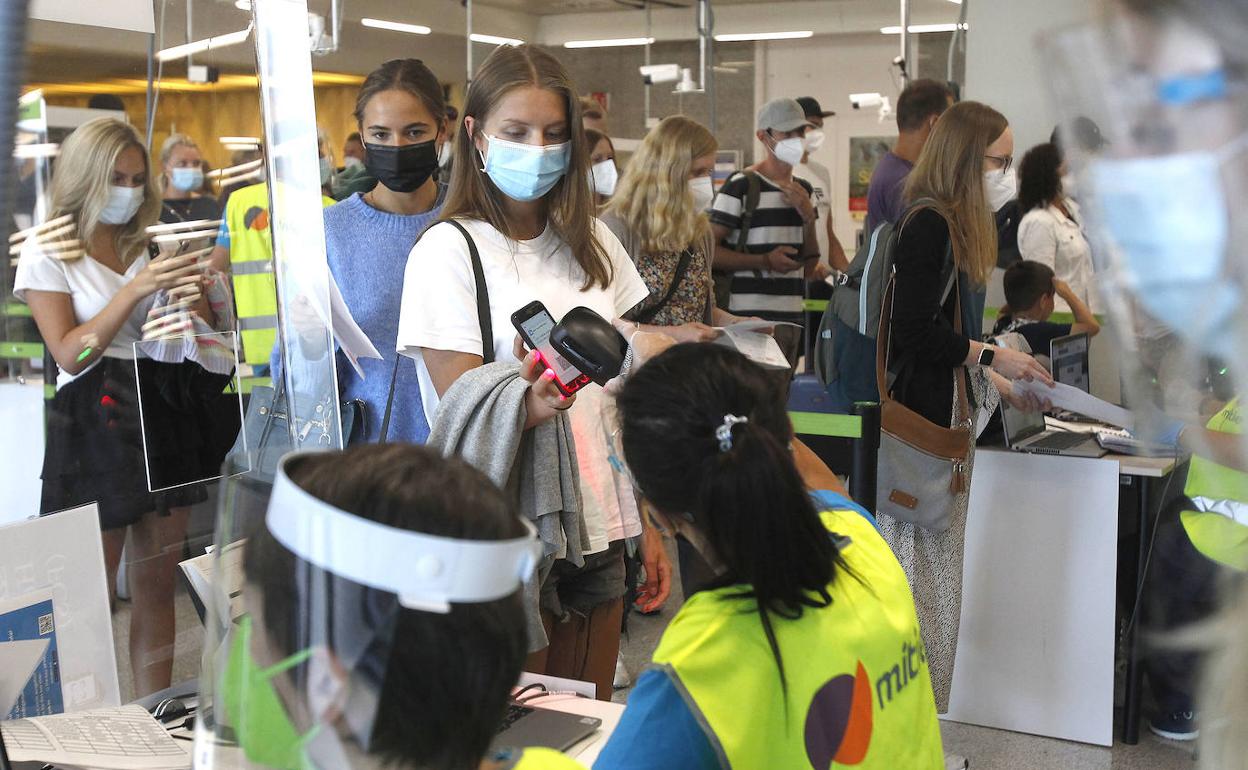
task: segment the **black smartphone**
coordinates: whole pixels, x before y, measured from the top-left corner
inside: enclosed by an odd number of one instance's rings
[[[537,351],[540,358],[555,374],[554,382],[561,395],[570,396],[592,382],[589,376],[582,373],[555,351],[549,340],[551,333],[557,322],[541,302],[536,300],[529,303],[511,315],[511,321],[530,350]]]

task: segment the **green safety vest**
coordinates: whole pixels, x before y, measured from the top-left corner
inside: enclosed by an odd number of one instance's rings
[[[1181,511],[1181,521],[1194,547],[1208,558],[1241,571],[1248,570],[1248,473],[1225,466],[1194,454],[1191,460],[1184,494],[1193,501],[1195,510]],[[1231,401],[1209,421],[1206,427],[1213,431],[1238,435],[1242,433],[1240,411],[1237,397]]]
[[[231,272],[238,323],[245,362],[251,365],[267,365],[276,344],[277,324],[277,299],[273,268],[273,252],[269,213],[268,183],[260,183],[235,190],[228,199],[224,218],[229,231]],[[322,196],[323,205],[328,206],[334,203],[333,199]]]
[[[726,768],[808,768],[853,767],[886,770],[943,770],[945,765],[934,697],[913,598],[905,574],[885,541],[865,518],[853,510],[833,510],[820,514],[829,530],[850,541],[841,551],[850,571],[840,570],[828,590],[834,602],[826,608],[805,608],[799,620],[770,616],[783,661],[788,693],[782,690],[779,672],[759,617],[749,600],[727,598],[744,587],[739,586],[697,593],[680,609],[661,639],[653,662],[668,671]]]
[[[586,770],[584,766],[559,752],[550,749],[540,748],[526,748],[520,758],[514,765],[510,766],[510,770]]]

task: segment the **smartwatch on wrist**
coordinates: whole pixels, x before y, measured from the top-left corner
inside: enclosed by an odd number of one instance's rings
[[[991,366],[995,357],[995,348],[991,346],[985,345],[981,350],[978,357],[977,364],[981,366],[987,367]]]

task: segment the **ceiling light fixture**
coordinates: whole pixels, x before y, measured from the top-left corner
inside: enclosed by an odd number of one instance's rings
[[[813,31],[804,30],[802,31],[765,32],[718,34],[713,37],[719,42],[729,42],[798,39],[809,38],[813,36]]]
[[[654,43],[655,39],[651,37],[647,38],[629,38],[607,39],[585,40],[574,40],[565,42],[563,46],[570,49],[581,48],[613,47],[632,46],[640,46]]]
[[[964,31],[969,29],[969,24],[965,23],[947,23],[943,24],[930,24],[910,25],[908,29],[910,33],[926,33],[949,32],[960,30]],[[880,32],[887,35],[900,34],[902,28],[899,26],[890,26],[881,28]]]
[[[429,35],[432,31],[430,27],[420,25],[403,23],[370,18],[361,18],[361,24],[366,27],[422,35]]]
[[[246,41],[252,32],[252,27],[249,23],[247,28],[242,30],[196,41],[164,49],[156,53],[156,58],[160,61],[167,61],[191,55],[242,43]]]
[[[516,46],[524,44],[525,41],[519,39],[489,35],[484,34],[472,33],[469,37],[474,42],[497,45],[507,45]]]
[[[235,0],[234,7],[238,9],[247,12],[252,11],[251,0]]]

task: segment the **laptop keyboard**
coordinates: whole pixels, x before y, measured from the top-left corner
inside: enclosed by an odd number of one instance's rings
[[[518,720],[532,713],[535,709],[514,703],[509,703],[507,712],[495,733],[500,733],[507,729]]]
[[[1038,448],[1056,450],[1068,449],[1085,442],[1088,437],[1084,434],[1072,432],[1051,432],[1038,440],[1027,445],[1030,448]]]

